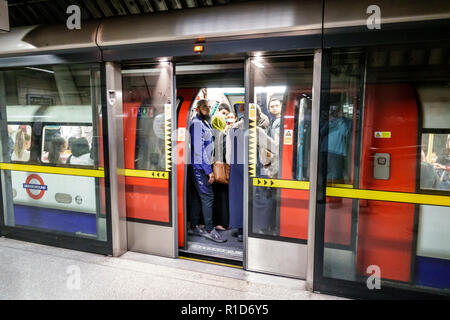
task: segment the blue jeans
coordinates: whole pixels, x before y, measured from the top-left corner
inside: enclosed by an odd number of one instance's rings
[[[191,226],[198,226],[200,217],[200,212],[202,212],[206,230],[210,231],[214,228],[213,219],[213,213],[214,195],[213,191],[212,186],[209,182],[209,176],[204,173],[203,170],[197,170],[189,166],[190,176],[191,182],[194,187],[191,191]]]

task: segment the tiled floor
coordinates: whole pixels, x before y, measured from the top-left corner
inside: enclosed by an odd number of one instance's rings
[[[305,281],[250,272],[239,269],[179,259],[171,259],[130,252],[118,258],[110,257],[0,238],[0,299],[222,299],[340,299],[332,296],[312,293],[304,289]]]

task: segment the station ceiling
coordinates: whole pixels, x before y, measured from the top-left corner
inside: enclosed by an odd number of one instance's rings
[[[67,7],[71,5],[78,5],[81,10],[81,20],[99,19],[117,16],[140,14],[146,14],[163,11],[186,10],[188,9],[193,10],[196,8],[218,6],[241,2],[257,1],[259,0],[8,0],[10,26],[14,27],[41,24],[52,24],[65,23],[68,16],[66,13]]]

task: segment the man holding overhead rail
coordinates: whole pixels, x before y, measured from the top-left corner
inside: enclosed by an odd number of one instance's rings
[[[190,178],[194,187],[191,196],[191,228],[187,231],[191,235],[195,235],[202,236],[216,242],[226,242],[214,228],[213,219],[213,213],[214,195],[212,187],[214,180],[214,176],[211,165],[214,148],[212,128],[208,121],[210,118],[210,107],[207,99],[202,99],[197,102],[196,109],[196,114],[192,120],[189,130],[191,138],[191,163],[189,166],[190,174]],[[202,211],[205,224],[205,231],[198,226],[200,217],[200,211]]]

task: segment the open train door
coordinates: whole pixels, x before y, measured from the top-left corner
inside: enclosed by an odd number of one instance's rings
[[[170,257],[177,257],[176,228],[176,200],[171,196],[173,186],[176,186],[176,166],[172,166],[172,157],[175,147],[172,137],[172,127],[176,129],[176,108],[174,86],[174,72],[172,63],[163,60],[158,63],[142,65],[122,66],[123,103],[124,151],[125,166],[124,170],[126,199],[128,250]]]
[[[248,162],[246,166],[246,173],[248,177],[247,206],[246,268],[251,270],[300,278],[306,278],[309,193],[309,156],[312,95],[313,65],[313,54],[285,57],[254,57],[247,60],[246,71],[248,101],[246,119],[248,126]]]

